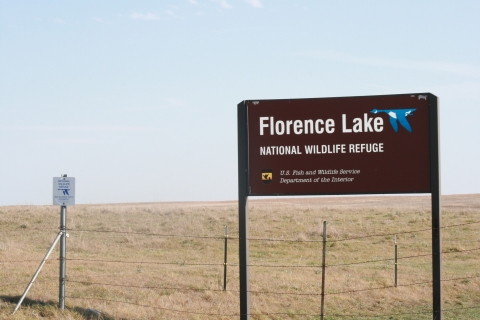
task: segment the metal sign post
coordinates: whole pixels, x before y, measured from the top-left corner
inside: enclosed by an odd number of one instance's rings
[[[66,213],[68,205],[75,205],[75,178],[71,177],[67,179],[67,174],[61,174],[61,177],[53,177],[53,205],[60,205],[60,230],[48,251],[17,304],[12,314],[13,315],[20,307],[24,299],[37,277],[46,261],[59,240],[60,243],[59,294],[59,308],[64,311],[65,307],[65,293],[66,271],[66,239],[68,235],[66,231]]]
[[[242,103],[238,105],[237,117],[238,121],[238,185],[239,199],[238,203],[239,207],[239,243],[240,287],[240,320],[250,320],[250,314],[249,269],[248,222],[248,153],[246,152],[248,145],[247,118],[247,103]]]
[[[53,205],[60,205],[60,231],[62,235],[60,239],[59,273],[59,308],[63,311],[65,308],[65,297],[66,275],[66,239],[68,235],[66,231],[66,219],[67,205],[75,205],[75,178],[68,178],[66,174],[62,174],[60,178],[53,178]]]
[[[325,319],[324,318],[324,308],[325,288],[325,281],[326,261],[326,248],[327,234],[327,230],[326,225],[327,227],[327,221],[323,221],[323,240],[322,261],[322,273],[321,294],[321,312],[320,316],[321,320]]]
[[[59,276],[59,308],[64,311],[65,307],[65,291],[66,269],[66,210],[67,212],[66,206],[61,206],[60,215],[60,231],[62,234],[60,241],[60,255],[59,259],[60,263]]]
[[[440,172],[440,163],[438,109],[438,101],[437,97],[433,95],[429,97],[430,109],[430,167],[432,215],[432,265],[433,287],[433,320],[442,320],[443,318],[442,310],[443,306],[442,299],[441,272],[442,268],[441,263],[441,206],[440,197],[441,193]]]

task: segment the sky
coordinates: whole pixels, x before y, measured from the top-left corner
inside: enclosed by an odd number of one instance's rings
[[[480,36],[480,1],[285,1],[279,0],[77,1],[18,1],[0,0],[0,205],[52,205],[52,178],[65,174],[76,179],[76,204],[181,201],[220,201],[237,199],[237,104],[244,100],[358,96],[430,92],[439,98],[440,112],[441,194],[480,194]]]

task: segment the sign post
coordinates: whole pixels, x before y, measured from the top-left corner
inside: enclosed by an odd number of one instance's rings
[[[438,98],[432,95],[430,97],[431,104],[435,106],[435,108],[431,108],[430,115],[430,156],[431,154],[430,165],[431,193],[432,213],[432,263],[433,285],[433,319],[443,320],[442,307],[443,309],[441,274],[442,269],[441,260],[441,202],[440,198],[441,192],[440,167],[440,162],[438,110]]]
[[[247,105],[241,103],[238,106],[237,120],[238,118],[238,172],[239,220],[239,237],[240,293],[240,320],[250,320],[250,314],[249,269],[249,265],[248,226],[248,196],[249,192],[248,185],[248,153],[244,151],[248,149],[247,115]]]
[[[248,215],[247,206],[248,196],[342,195],[353,194],[390,194],[431,193],[432,199],[433,311],[434,319],[442,319],[441,289],[440,210],[440,181],[438,112],[437,97],[429,93],[333,98],[269,100],[247,100],[238,104],[238,151],[240,260],[240,298],[241,320],[249,319],[248,270]]]
[[[20,307],[27,294],[37,277],[46,261],[50,255],[59,240],[60,240],[60,250],[59,293],[59,308],[64,311],[65,305],[65,293],[66,271],[66,239],[68,235],[66,232],[66,209],[67,205],[75,205],[75,178],[67,178],[67,174],[62,174],[61,177],[53,177],[53,205],[58,205],[61,207],[60,214],[60,230],[50,248],[41,263],[18,302],[12,314],[13,316]]]
[[[59,307],[62,311],[65,309],[66,265],[66,238],[69,236],[66,232],[66,219],[67,205],[75,205],[75,178],[67,178],[67,174],[62,174],[61,177],[53,178],[53,205],[60,205],[60,231],[62,235],[60,239],[60,255],[59,259],[60,263],[59,270]]]

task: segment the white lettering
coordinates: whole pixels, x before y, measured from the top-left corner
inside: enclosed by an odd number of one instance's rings
[[[302,153],[299,146],[261,146],[260,149],[260,155],[293,155],[302,154]]]
[[[326,124],[326,129],[325,127],[326,132],[330,134],[334,132],[335,130],[334,126],[335,126],[334,120],[332,119],[327,119]]]
[[[362,153],[366,152],[369,153],[380,153],[384,152],[383,146],[384,147],[383,143],[371,143],[369,144],[349,144],[349,153]]]
[[[364,113],[364,132],[373,132],[373,129],[371,125],[371,122],[373,118],[368,118],[368,114],[366,113]]]
[[[302,134],[303,132],[303,125],[301,120],[295,120],[294,123],[294,133],[298,135],[298,134]]]
[[[322,134],[324,130],[322,126],[323,126],[324,122],[322,119],[317,119],[315,122],[315,130],[317,134]]]
[[[290,133],[290,126],[292,125],[293,121],[294,120],[287,120],[286,123],[286,134],[289,135]]]
[[[275,130],[277,135],[283,135],[285,131],[285,125],[283,121],[277,121],[275,124]]]
[[[314,133],[313,126],[313,120],[309,119],[310,120],[305,120],[305,134]]]
[[[352,131],[352,129],[348,129],[346,126],[346,114],[342,114],[342,132],[347,133],[351,133]]]
[[[383,130],[383,118],[379,117],[376,117],[374,120],[374,130],[377,132],[382,132]]]
[[[358,133],[358,132],[362,132],[362,120],[359,118],[355,118],[353,121],[354,124],[353,128],[353,132]]]
[[[279,120],[275,121],[274,117],[259,117],[259,132],[261,136],[266,135],[269,127],[270,135],[288,135],[293,134],[297,135],[306,134],[323,134],[324,132],[331,134],[335,132],[335,121],[332,119],[325,119],[287,120]],[[353,121],[347,119],[347,114],[342,114],[342,133],[382,132],[384,124],[382,117],[369,117],[367,113],[364,113],[363,118],[353,118]]]
[[[264,123],[264,121],[268,120],[270,118],[268,117],[260,117],[260,135],[264,135],[264,128],[266,128],[270,125]]]

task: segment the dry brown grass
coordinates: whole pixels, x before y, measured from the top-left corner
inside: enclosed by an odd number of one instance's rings
[[[238,240],[229,239],[227,292],[223,292],[223,227],[228,224],[230,238],[238,237],[237,202],[207,203],[174,203],[83,205],[68,208],[67,221],[70,236],[67,242],[67,309],[61,313],[56,307],[58,299],[58,247],[44,267],[22,307],[13,317],[9,315],[56,235],[59,223],[59,208],[51,206],[28,206],[0,207],[0,319],[93,319],[97,317],[87,309],[102,310],[105,319],[235,319],[239,311]],[[399,260],[399,287],[339,294],[340,292],[392,286],[394,279],[394,265],[392,260],[355,264],[361,262],[394,258],[393,234],[398,234],[400,257],[431,254],[431,230],[405,234],[404,231],[430,229],[430,197],[332,197],[328,198],[310,198],[249,200],[251,291],[289,294],[251,293],[252,319],[318,319],[321,281],[321,242],[307,242],[322,239],[322,224],[325,219],[328,223],[327,265],[351,264],[327,267],[326,276],[326,319],[343,319],[332,315],[342,314],[380,315],[427,311],[423,314],[386,317],[384,319],[431,319],[431,285],[401,286],[431,280],[431,260],[429,256]],[[480,277],[479,251],[463,252],[479,247],[480,223],[443,229],[443,271],[443,279]],[[442,222],[444,226],[480,221],[480,195],[442,197]],[[480,278],[443,282],[445,309],[464,308],[480,305]],[[445,312],[445,319],[480,319],[480,308]],[[386,234],[381,236],[338,241],[372,234]],[[269,241],[264,239],[300,240],[299,242]],[[158,235],[177,235],[181,237],[167,237]],[[79,230],[94,230],[103,232],[88,232]]]

